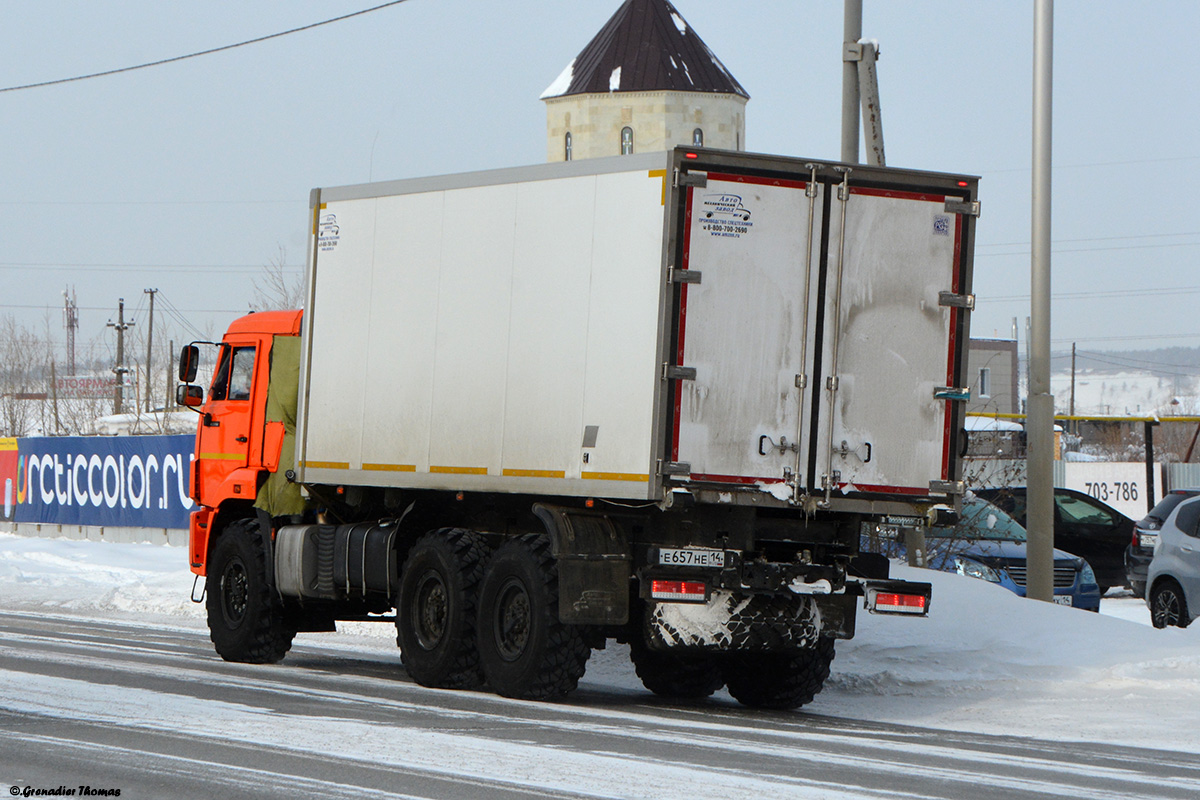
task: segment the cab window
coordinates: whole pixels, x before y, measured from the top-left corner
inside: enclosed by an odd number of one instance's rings
[[[225,400],[244,401],[249,400],[254,374],[255,348],[252,346],[224,348],[214,377],[210,392],[210,399],[216,401]]]

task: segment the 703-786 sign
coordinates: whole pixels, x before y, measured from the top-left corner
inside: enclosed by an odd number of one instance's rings
[[[1137,501],[1139,497],[1139,490],[1137,482],[1125,481],[1113,481],[1111,482],[1085,482],[1086,493],[1095,498],[1107,503],[1123,501]]]
[[[1116,463],[1106,462],[1067,462],[1063,464],[1064,478],[1063,486],[1086,494],[1108,505],[1135,520],[1144,516],[1152,504],[1161,498],[1163,483],[1161,465],[1155,465],[1154,491],[1148,491],[1146,464],[1133,462]]]

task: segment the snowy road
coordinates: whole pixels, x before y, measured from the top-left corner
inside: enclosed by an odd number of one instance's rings
[[[1200,755],[886,725],[801,713],[776,714],[746,711],[724,699],[696,705],[664,704],[620,681],[605,682],[624,655],[616,648],[596,654],[595,673],[566,704],[523,703],[483,693],[439,692],[416,686],[401,670],[394,651],[303,638],[281,665],[267,667],[227,664],[214,655],[204,631],[176,625],[76,618],[60,612],[0,611],[0,786],[120,788],[122,797],[316,797],[489,798],[643,797],[760,798],[808,797],[1031,798],[1194,798],[1200,790]]]

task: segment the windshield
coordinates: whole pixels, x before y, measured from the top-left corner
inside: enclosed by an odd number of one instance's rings
[[[958,539],[963,540],[1001,540],[1026,542],[1026,530],[1003,510],[975,496],[969,496],[964,499],[959,523],[951,527],[942,526],[930,528],[927,537]]]

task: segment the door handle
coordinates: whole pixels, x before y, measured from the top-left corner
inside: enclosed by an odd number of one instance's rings
[[[237,437],[236,437],[235,441],[239,443],[247,443],[249,439],[245,436],[239,436]]]

